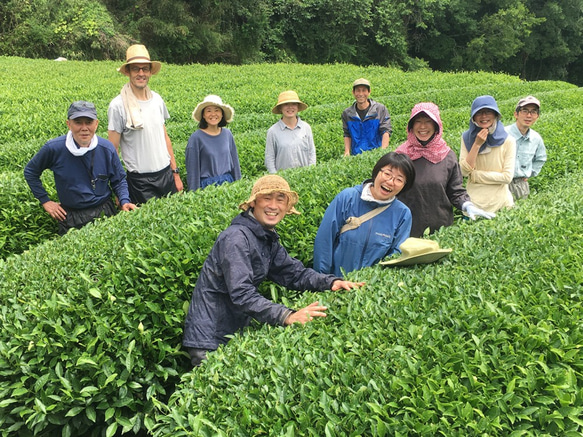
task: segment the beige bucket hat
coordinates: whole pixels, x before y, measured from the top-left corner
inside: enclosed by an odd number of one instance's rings
[[[272,108],[272,113],[277,114],[282,114],[281,106],[287,103],[298,103],[298,112],[302,111],[307,109],[308,105],[302,102],[299,98],[298,94],[294,90],[289,90],[280,93],[279,95],[277,104]]]
[[[258,195],[274,193],[275,192],[281,192],[287,195],[288,199],[288,209],[287,214],[300,214],[300,212],[295,209],[294,206],[298,201],[299,197],[297,193],[291,190],[287,181],[280,176],[270,174],[260,178],[254,183],[251,195],[248,200],[240,204],[239,208],[245,211],[251,207],[251,203],[255,200]]]
[[[129,76],[129,74],[126,69],[126,66],[130,64],[141,63],[151,63],[151,75],[157,74],[161,68],[161,63],[157,61],[151,61],[149,53],[147,49],[144,45],[137,44],[129,47],[126,52],[126,62],[122,66],[117,69],[117,71],[124,75]]]
[[[230,124],[233,120],[234,114],[234,109],[230,105],[223,103],[222,99],[217,95],[207,95],[202,102],[198,104],[192,114],[192,117],[195,121],[200,122],[202,118],[202,113],[204,109],[209,106],[215,106],[219,107],[223,110],[225,121]]]
[[[406,266],[416,264],[422,264],[434,262],[446,256],[453,251],[450,249],[440,249],[438,243],[432,240],[410,237],[405,240],[399,247],[402,253],[400,257],[395,259],[380,262],[381,265],[398,266]]]

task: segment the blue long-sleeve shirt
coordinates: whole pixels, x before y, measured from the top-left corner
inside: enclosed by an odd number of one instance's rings
[[[350,230],[340,234],[340,230],[349,217],[359,217],[383,205],[373,202],[365,201],[361,199],[363,184],[343,190],[337,195],[327,208],[317,233],[314,245],[314,270],[324,273],[331,273],[337,276],[342,276],[342,268],[346,273],[376,264],[385,257],[399,251],[399,247],[403,241],[409,237],[412,223],[412,216],[407,206],[397,199],[384,211],[363,223],[356,229]]]
[[[222,128],[220,134],[215,136],[206,133],[200,129],[196,130],[190,137],[187,144],[185,152],[185,163],[187,175],[187,182],[188,190],[194,191],[201,187],[201,180],[212,177],[217,177],[226,174],[230,174],[235,181],[241,179],[241,172],[238,154],[232,133],[226,128]]]
[[[60,203],[65,207],[77,209],[83,209],[98,206],[107,200],[111,195],[113,190],[122,205],[130,202],[125,170],[113,145],[106,139],[99,137],[97,147],[81,156],[74,156],[66,147],[66,134],[47,142],[28,163],[24,170],[24,176],[34,196],[43,204],[51,200],[40,178],[44,170],[49,169],[53,171],[56,188]],[[92,178],[95,182],[95,190],[92,185]]]

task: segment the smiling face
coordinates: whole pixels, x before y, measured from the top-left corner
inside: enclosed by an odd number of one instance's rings
[[[152,74],[151,71],[151,63],[137,63],[135,64],[131,64],[126,67],[129,74],[130,81],[131,87],[140,90],[146,88],[147,85]]]
[[[217,106],[211,105],[204,108],[202,115],[203,119],[207,122],[208,126],[216,126],[220,123],[223,118],[223,113],[221,108]]]
[[[386,201],[399,194],[405,185],[406,183],[406,178],[404,173],[399,169],[390,165],[381,169],[374,180],[371,189],[371,193],[376,200],[382,201]]]
[[[284,218],[287,213],[289,200],[287,195],[282,192],[273,192],[275,193],[263,194],[258,194],[255,199],[250,205],[253,209],[253,215],[258,222],[265,228],[272,229]]]
[[[497,113],[490,109],[484,108],[486,109],[481,109],[474,114],[473,120],[480,128],[484,129],[489,129],[495,122],[497,118]]]
[[[281,106],[281,112],[283,116],[289,118],[293,118],[297,116],[299,107],[298,103],[286,103],[282,105]]]
[[[365,108],[368,104],[368,99],[370,95],[370,89],[367,87],[363,85],[359,85],[353,88],[353,95],[356,101],[358,106],[365,106]]]
[[[514,114],[516,120],[517,126],[521,132],[525,132],[527,130],[538,120],[539,114],[539,107],[533,104],[529,104],[517,110]]]
[[[87,117],[80,117],[71,120],[67,120],[67,124],[69,128],[72,133],[73,138],[77,144],[81,147],[87,147],[89,146],[98,126],[98,120]]]
[[[412,130],[414,135],[421,141],[427,141],[435,134],[436,128],[434,121],[430,118],[424,114],[420,114],[413,119]]]

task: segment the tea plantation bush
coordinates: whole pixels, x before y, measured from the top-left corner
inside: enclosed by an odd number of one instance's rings
[[[530,93],[536,94],[543,103],[543,115],[536,125],[552,148],[554,137],[560,136],[558,143],[562,144],[577,140],[582,137],[571,114],[583,105],[582,90],[566,83],[549,81],[523,82],[512,76],[486,73],[468,73],[448,74],[426,71],[407,73],[384,67],[359,67],[347,65],[330,65],[322,66],[274,64],[235,66],[215,65],[177,66],[164,64],[160,74],[153,77],[150,86],[164,97],[172,117],[167,126],[179,166],[184,168],[184,152],[187,140],[196,127],[190,115],[195,106],[206,94],[216,93],[235,108],[235,118],[231,126],[239,151],[243,174],[251,178],[264,172],[264,152],[266,131],[278,118],[270,112],[280,90],[296,89],[300,96],[310,107],[300,115],[313,126],[318,159],[321,163],[341,157],[344,149],[340,116],[343,109],[353,102],[350,85],[355,78],[365,76],[373,82],[372,97],[386,104],[392,116],[394,131],[391,143],[392,149],[405,139],[405,126],[412,106],[420,101],[431,100],[440,105],[445,128],[445,138],[455,150],[459,150],[460,134],[467,128],[470,103],[479,94],[495,95],[504,114],[504,122],[511,122],[514,105],[519,98]],[[47,140],[66,132],[65,113],[71,101],[81,99],[91,100],[96,104],[101,121],[98,135],[107,136],[107,106],[128,79],[115,71],[121,62],[59,62],[6,57],[0,57],[3,68],[0,72],[0,171],[14,172],[9,176],[18,178],[16,184],[26,187],[21,171],[28,161]],[[0,222],[0,258],[20,252],[52,236],[55,227],[46,217],[34,225],[27,224],[27,217],[47,215],[25,188],[26,203],[13,210],[6,194],[0,194],[0,206],[11,212],[11,223]],[[51,178],[47,178],[48,188],[53,189]],[[577,166],[581,158],[577,157],[572,165]],[[564,110],[574,111],[565,115]]]
[[[214,73],[221,96],[237,110],[232,127],[245,170],[243,181],[149,202],[138,210],[102,220],[48,241],[0,262],[0,435],[108,435],[149,430],[156,435],[407,435],[529,434],[568,435],[581,432],[581,271],[581,132],[572,113],[582,106],[581,89],[559,82],[524,83],[507,76],[484,74],[408,74],[385,68],[277,66],[167,66],[151,85],[165,97],[175,117],[168,126],[179,160],[193,125],[188,119],[196,101],[211,91],[205,78]],[[263,159],[263,133],[276,118],[268,114],[280,89],[295,88],[311,106],[304,118],[329,139],[318,144],[319,165],[283,172],[300,197],[301,216],[286,218],[279,229],[285,248],[307,264],[311,264],[313,239],[326,206],[341,189],[366,179],[383,150],[343,159],[339,111],[350,103],[350,82],[361,75],[379,83],[378,100],[390,102],[395,128],[392,147],[402,141],[410,107],[419,100],[434,100],[442,106],[447,141],[457,150],[461,132],[467,127],[468,108],[475,95],[491,92],[509,117],[518,98],[533,91],[543,102],[543,114],[537,125],[549,148],[549,160],[529,199],[491,221],[468,223],[460,220],[434,237],[455,252],[442,263],[403,269],[370,268],[351,274],[350,278],[367,281],[365,290],[307,296],[266,283],[260,291],[295,308],[319,297],[331,309],[328,318],[310,325],[288,329],[255,326],[209,357],[203,368],[188,372],[188,359],[180,346],[185,311],[199,271],[215,239],[237,213],[237,205],[248,196]],[[114,63],[55,63],[6,58],[3,62],[54,70],[43,92],[35,91],[29,67],[11,83],[1,69],[0,110],[2,114],[0,164],[2,217],[32,217],[22,229],[3,218],[10,231],[1,240],[5,246],[12,236],[31,247],[23,235],[53,224],[26,188],[21,169],[34,147],[59,134],[69,101],[82,98],[95,101],[101,115],[124,78],[109,78]],[[92,85],[77,85],[80,68],[92,78]],[[314,87],[314,77],[321,78],[327,89]],[[18,115],[18,105],[32,110]]]
[[[555,182],[553,189],[534,196],[510,212],[502,212],[495,220],[455,226],[435,235],[442,247],[452,247],[454,251],[444,262],[409,268],[367,268],[350,276],[368,283],[364,289],[349,292],[309,294],[295,303],[299,307],[317,299],[329,307],[328,317],[311,324],[288,329],[261,327],[236,336],[227,346],[211,354],[203,366],[184,375],[167,405],[160,405],[154,436],[341,435],[580,435],[583,430],[583,311],[581,288],[583,276],[582,172]]]

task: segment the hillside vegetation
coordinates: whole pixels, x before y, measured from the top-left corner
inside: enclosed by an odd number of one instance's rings
[[[106,136],[106,107],[125,82],[111,62],[52,62],[3,57],[0,75],[0,171],[1,239],[19,249],[5,252],[0,268],[0,435],[114,435],[148,430],[156,436],[199,435],[581,435],[583,402],[581,292],[583,265],[581,170],[583,135],[575,115],[583,104],[581,89],[562,82],[523,82],[510,76],[479,73],[405,73],[388,68],[341,65],[165,66],[150,85],[165,98],[172,117],[167,127],[179,162],[183,165],[186,140],[195,128],[189,113],[207,93],[217,93],[236,109],[232,130],[239,150],[244,178],[236,183],[150,202],[138,210],[95,223],[53,239],[49,218],[28,191],[21,168],[47,139],[64,133],[66,109],[72,100],[87,99],[96,103],[101,120],[99,134]],[[326,206],[338,191],[366,179],[382,150],[344,159],[340,112],[351,103],[350,83],[363,75],[373,83],[372,97],[386,104],[393,118],[392,150],[405,138],[405,126],[411,107],[419,101],[434,100],[442,110],[446,140],[457,152],[461,133],[467,126],[471,101],[480,94],[493,94],[508,123],[517,99],[533,92],[542,102],[542,115],[536,127],[547,143],[549,161],[535,180],[531,197],[491,221],[466,222],[461,220],[431,237],[455,251],[441,263],[409,268],[368,268],[349,275],[368,284],[357,292],[306,294],[266,284],[261,292],[294,308],[318,298],[330,308],[329,317],[305,327],[279,328],[255,325],[210,356],[201,368],[189,372],[188,360],[180,346],[185,310],[199,271],[215,239],[237,213],[237,204],[248,196],[254,179],[263,172],[264,132],[277,118],[269,112],[281,90],[294,88],[310,108],[300,115],[313,126],[319,164],[282,173],[300,196],[300,216],[286,218],[279,227],[284,246],[306,264],[311,264],[313,239]]]

